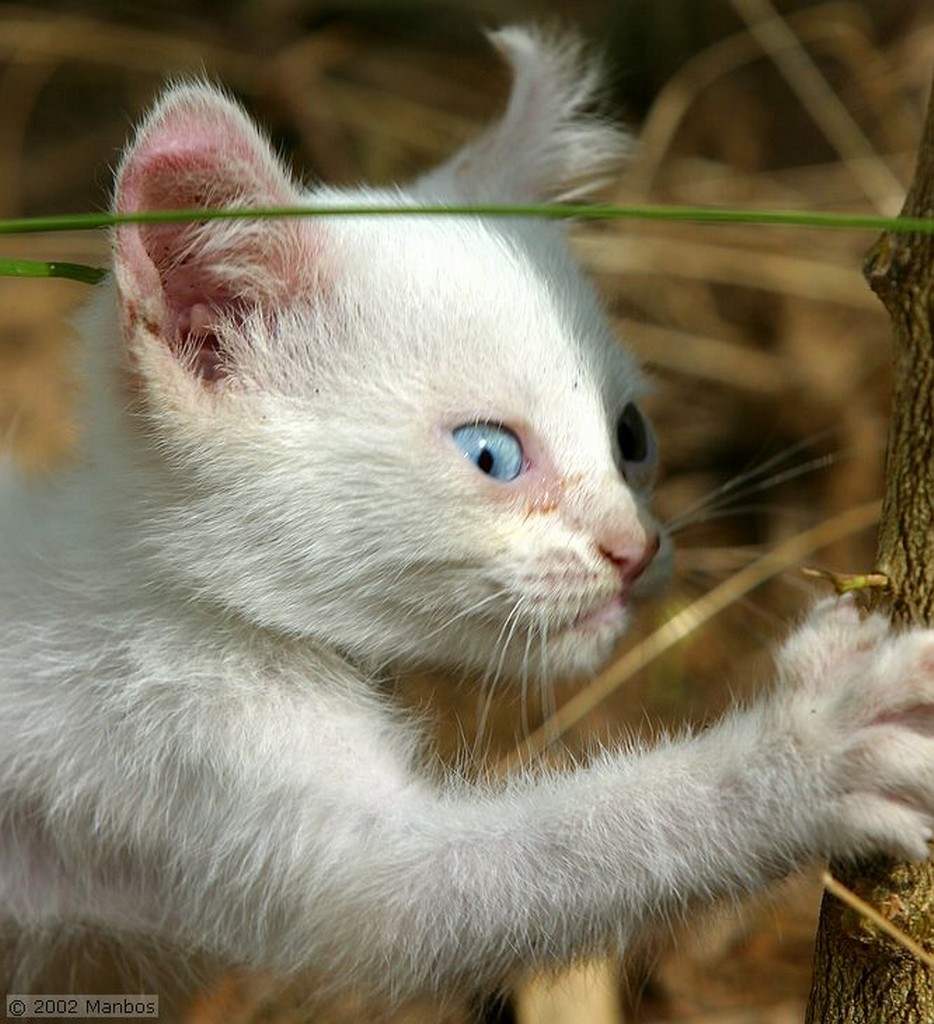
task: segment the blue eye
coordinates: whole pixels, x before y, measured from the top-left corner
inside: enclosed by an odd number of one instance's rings
[[[501,425],[490,423],[470,423],[455,428],[452,433],[453,439],[465,456],[473,462],[481,472],[501,481],[512,481],[523,471],[524,457],[520,441],[512,431]]]

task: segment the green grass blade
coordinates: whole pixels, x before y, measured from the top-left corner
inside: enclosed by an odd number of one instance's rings
[[[473,217],[529,217],[583,220],[638,220],[709,224],[729,224],[906,233],[934,234],[934,218],[894,218],[869,215],[790,211],[725,209],[704,207],[632,206],[597,204],[475,204],[381,205],[355,204],[330,206],[200,209],[143,211],[130,214],[92,213],[37,217],[0,219],[0,235],[7,235],[96,230],[128,224],[157,224],[202,222],[215,220],[377,216],[406,217],[468,216]],[[0,259],[0,276],[65,278],[95,285],[106,275],[106,270],[81,264],[10,259]]]
[[[597,220],[651,220],[719,224],[724,223],[830,229],[934,233],[934,218],[894,218],[871,215],[810,212],[640,205],[628,206],[597,204],[466,204],[386,205],[348,204],[336,206],[305,206],[142,211],[130,214],[101,213],[7,219],[0,219],[0,234],[14,234],[93,230],[134,223],[152,224],[179,223],[216,220],[311,217],[392,216],[396,217],[431,216],[534,217],[554,219]]]
[[[97,284],[108,274],[106,269],[77,263],[54,261],[42,261],[0,258],[0,276],[27,278],[62,278],[89,284]]]

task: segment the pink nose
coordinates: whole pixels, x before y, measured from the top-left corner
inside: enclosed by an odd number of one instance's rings
[[[632,584],[643,574],[659,551],[660,543],[658,534],[654,534],[648,537],[644,545],[622,545],[610,547],[599,545],[599,552],[618,569],[624,584]]]

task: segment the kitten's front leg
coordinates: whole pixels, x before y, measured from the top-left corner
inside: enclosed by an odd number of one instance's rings
[[[934,823],[934,632],[917,630],[895,635],[879,615],[862,620],[849,599],[820,604],[779,653],[779,685],[773,696],[734,714],[701,735],[638,755],[607,755],[590,768],[568,776],[520,782],[501,794],[464,796],[435,811],[435,834],[412,895],[411,935],[435,937],[428,950],[443,976],[445,943],[431,924],[442,920],[451,962],[475,977],[536,960],[563,960],[589,948],[622,945],[638,929],[709,897],[751,890],[819,855],[851,857],[880,852],[913,859],[926,857]]]

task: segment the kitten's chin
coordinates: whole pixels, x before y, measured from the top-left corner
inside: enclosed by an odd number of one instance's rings
[[[570,676],[597,671],[610,659],[618,642],[627,630],[631,616],[630,606],[624,594],[618,594],[608,602],[583,612],[573,622],[556,633],[548,643],[546,672],[558,676]]]
[[[624,594],[620,592],[604,603],[586,610],[579,615],[566,630],[582,638],[586,638],[598,635],[604,632],[611,631],[617,636],[625,630],[629,620],[628,602]]]
[[[507,645],[503,648],[501,628],[494,632],[467,629],[445,633],[444,642],[421,646],[416,643],[406,651],[382,656],[373,663],[373,668],[384,667],[387,660],[399,671],[423,669],[462,672],[508,686],[510,681],[539,677],[553,681],[595,673],[609,660],[629,624],[631,613],[625,598],[619,597],[584,612],[571,622],[545,630],[537,623],[516,629]]]
[[[575,619],[562,625],[541,631],[539,626],[533,630],[530,640],[517,637],[505,652],[500,649],[497,656],[499,675],[504,678],[527,679],[530,675],[552,680],[565,679],[594,673],[602,668],[612,656],[618,643],[627,630],[631,617],[630,604],[623,593],[580,613]]]
[[[620,590],[581,609],[548,609],[549,614],[515,615],[517,604],[505,618],[471,619],[462,613],[448,613],[448,628],[439,631],[434,617],[425,623],[424,632],[413,627],[413,618],[406,618],[406,630],[386,635],[392,642],[376,651],[356,652],[356,660],[377,671],[389,665],[395,671],[427,670],[461,673],[492,683],[508,685],[511,679],[526,685],[534,677],[555,681],[593,673],[601,669],[611,657],[630,623],[633,609],[632,594],[627,590]]]

